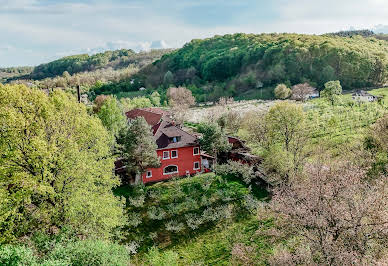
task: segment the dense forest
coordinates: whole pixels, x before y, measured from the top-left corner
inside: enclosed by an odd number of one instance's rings
[[[388,44],[374,39],[354,38],[333,38],[321,36],[293,35],[287,34],[258,35],[236,34],[215,37],[210,39],[200,40],[194,40],[172,54],[166,55],[160,60],[153,64],[149,73],[145,70],[143,73],[152,74],[146,78],[150,85],[157,85],[152,78],[160,74],[158,82],[162,82],[164,77],[168,71],[172,72],[174,84],[178,85],[190,80],[198,79],[203,82],[222,81],[232,80],[230,86],[241,81],[241,77],[245,77],[246,83],[252,82],[251,86],[256,86],[257,81],[261,81],[265,86],[281,82],[288,82],[295,84],[308,80],[315,83],[320,87],[329,80],[340,80],[345,88],[379,85],[385,81],[387,73],[387,60]],[[240,79],[236,80],[237,75]]]
[[[36,66],[31,74],[31,79],[40,79],[62,75],[66,71],[71,75],[76,73],[111,67],[114,69],[118,69],[127,67],[131,65],[135,65],[141,67],[149,64],[169,50],[154,50],[150,52],[135,53],[133,50],[121,49],[122,50],[108,51],[92,55],[84,54],[65,57],[46,64]]]

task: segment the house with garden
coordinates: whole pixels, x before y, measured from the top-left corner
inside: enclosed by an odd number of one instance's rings
[[[142,183],[151,183],[170,179],[173,177],[187,176],[196,174],[204,171],[208,164],[206,164],[207,160],[204,160],[206,166],[202,167],[201,152],[199,142],[197,137],[185,131],[180,125],[176,124],[169,112],[159,108],[138,108],[125,113],[128,119],[134,119],[140,116],[144,118],[151,127],[152,132],[157,148],[156,152],[160,160],[160,167],[156,168],[148,168],[141,176]]]

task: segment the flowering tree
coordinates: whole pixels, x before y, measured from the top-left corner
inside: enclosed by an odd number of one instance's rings
[[[384,261],[388,242],[388,181],[386,177],[382,177],[371,180],[367,178],[365,171],[347,163],[338,163],[330,165],[322,165],[318,164],[308,166],[305,172],[306,176],[291,184],[282,186],[275,189],[273,199],[270,205],[276,219],[276,235],[289,239],[297,239],[290,244],[292,248],[280,248],[273,259],[274,264],[313,264],[317,263],[330,265],[345,264],[374,264]]]
[[[302,83],[304,84],[298,84],[293,86],[292,89],[292,93],[291,98],[292,100],[303,101],[307,99],[308,95],[312,94],[312,93],[316,90],[307,83]]]

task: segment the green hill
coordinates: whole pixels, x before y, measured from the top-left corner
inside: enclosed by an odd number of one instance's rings
[[[64,72],[66,72],[70,75],[87,72],[94,72],[98,70],[111,69],[115,71],[130,67],[141,68],[161,58],[161,56],[173,50],[170,49],[157,49],[146,52],[141,52],[137,53],[132,50],[122,49],[121,50],[107,51],[102,53],[98,53],[93,55],[83,54],[68,56],[55,60],[51,62],[39,65],[35,67],[24,67],[0,68],[0,81],[5,83],[17,80],[26,80],[35,81],[49,78],[54,79],[63,76]]]
[[[324,83],[330,80],[340,80],[344,89],[349,89],[378,86],[386,82],[388,74],[388,43],[374,38],[358,36],[344,37],[332,35],[269,34],[238,34],[219,36],[201,40],[193,40],[180,49],[164,55],[161,59],[145,67],[135,76],[138,84],[150,89],[161,88],[166,88],[171,85],[177,86],[184,85],[190,88],[199,101],[216,99],[222,96],[231,96],[236,97],[247,94],[255,95],[260,94],[270,97],[267,91],[280,83],[291,85],[307,82],[322,89]],[[139,88],[125,86],[126,80],[97,89],[96,94],[108,94],[120,91],[135,91]]]
[[[325,81],[336,79],[341,80],[344,87],[348,88],[378,85],[385,81],[387,74],[387,60],[388,44],[372,38],[368,39],[360,38],[344,38],[324,36],[316,36],[289,34],[269,34],[257,35],[236,34],[232,35],[218,36],[210,39],[200,40],[194,40],[187,44],[183,48],[163,57],[149,68],[151,76],[147,78],[148,84],[155,86],[159,84],[152,79],[154,75],[159,75],[159,83],[163,82],[162,78],[170,70],[174,76],[173,82],[178,85],[187,82],[195,82],[196,78],[200,82],[225,81],[236,85],[240,83],[253,88],[259,80],[265,85],[272,85],[279,82],[289,82],[293,84],[309,80],[322,86]]]
[[[117,69],[127,67],[132,64],[143,66],[151,63],[169,50],[156,50],[146,53],[136,53],[132,50],[122,49],[121,50],[109,51],[92,55],[84,54],[64,57],[46,64],[42,64],[34,68],[33,72],[31,73],[30,78],[35,79],[41,79],[49,77],[61,76],[66,70],[70,75],[81,72],[92,71],[98,69],[110,67]]]

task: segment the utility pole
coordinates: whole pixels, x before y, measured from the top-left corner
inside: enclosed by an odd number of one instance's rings
[[[77,91],[78,101],[80,104],[81,100],[80,87],[80,86],[81,85],[77,85]]]

